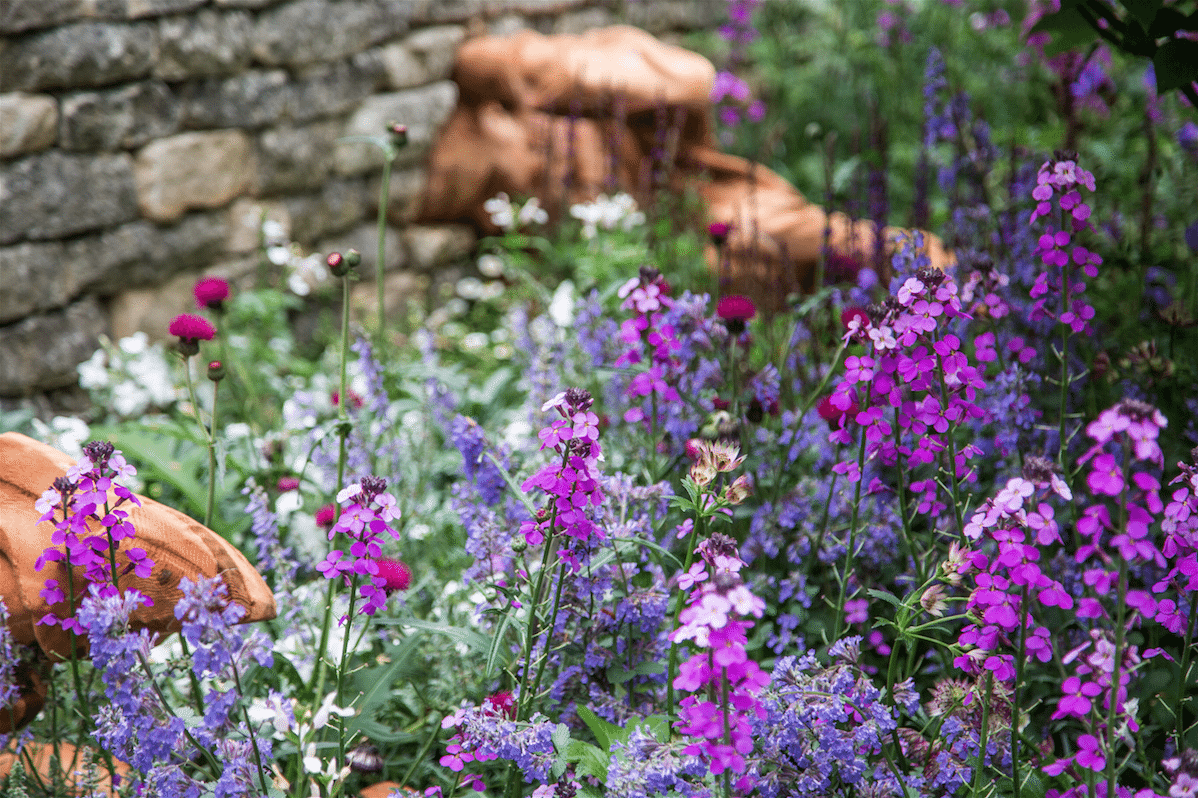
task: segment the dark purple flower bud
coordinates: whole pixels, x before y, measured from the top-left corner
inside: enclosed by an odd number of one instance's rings
[[[1046,457],[1038,456],[1030,456],[1025,459],[1022,471],[1022,476],[1030,482],[1040,485],[1050,482],[1052,478],[1058,471],[1055,463]]]
[[[567,405],[570,409],[571,415],[576,412],[589,410],[593,404],[593,397],[587,390],[575,387],[566,390],[565,394],[565,398]]]
[[[361,488],[361,504],[367,504],[380,494],[386,490],[387,482],[385,478],[374,476],[367,476],[362,478],[360,482]]]
[[[97,440],[85,444],[82,450],[84,455],[91,461],[96,470],[102,470],[107,466],[108,462],[115,450],[114,446],[111,442]]]

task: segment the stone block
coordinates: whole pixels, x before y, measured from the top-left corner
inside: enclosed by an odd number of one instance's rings
[[[254,36],[254,55],[263,64],[296,67],[344,58],[403,33],[407,27],[410,0],[345,0],[339,3],[328,0],[298,0],[259,14]]]
[[[4,324],[46,309],[62,306],[71,298],[75,282],[62,272],[65,247],[61,242],[23,243],[0,248],[0,274],[8,289],[0,292],[0,324]],[[20,286],[20,290],[13,290],[12,286]]]
[[[299,123],[341,114],[352,110],[379,88],[384,82],[384,66],[375,52],[357,54],[349,59],[313,67],[302,72],[293,83],[293,99],[289,109],[291,117]]]
[[[417,30],[401,42],[386,45],[378,51],[386,73],[387,88],[402,89],[450,78],[452,71],[454,56],[457,46],[465,37],[465,27],[458,25],[439,25]]]
[[[151,142],[137,153],[134,168],[138,204],[144,217],[157,221],[172,221],[180,217],[187,209],[219,207],[251,189],[254,177],[252,145],[249,137],[239,129],[218,131],[184,133]]]
[[[163,226],[144,221],[135,222],[106,232],[83,245],[79,251],[70,251],[69,256],[89,261],[94,275],[86,286],[92,292],[106,296],[136,287],[161,284],[176,273],[198,270],[222,255],[227,233],[227,214],[210,211],[187,214],[174,225]]]
[[[409,304],[413,302],[424,305],[429,287],[429,280],[427,276],[413,273],[409,271],[398,271],[384,274],[384,314],[390,320],[406,316]],[[352,319],[373,329],[377,313],[377,286],[373,281],[352,285],[350,296],[350,310]],[[388,326],[395,327],[392,320]]]
[[[361,278],[365,280],[372,280],[376,270],[378,240],[376,223],[363,223],[346,232],[321,240],[314,249],[322,253],[344,252],[352,248],[357,249],[362,257],[358,271]],[[384,271],[393,271],[404,267],[406,262],[406,252],[400,233],[388,225],[385,234],[385,258]]]
[[[284,0],[214,0],[215,6],[220,7],[237,8],[260,9],[279,4]]]
[[[95,0],[0,0],[0,36],[44,28],[76,20],[94,13]]]
[[[134,220],[138,214],[132,159],[126,154],[90,156],[73,155],[54,150],[41,154],[33,155],[0,167],[0,245],[23,239],[40,240],[57,238]]]
[[[167,85],[161,81],[152,80],[132,84],[116,89],[68,94],[61,99],[60,144],[64,149],[79,151],[107,151],[136,148],[151,140],[175,133],[178,127],[179,109]]]
[[[219,12],[211,9],[204,9],[193,15],[163,18],[159,23],[160,55],[154,66],[154,75],[160,79],[175,81],[193,77],[227,75],[243,70],[248,66],[251,58],[250,43],[254,20],[248,11]]]
[[[412,24],[432,24],[452,22],[465,22],[474,17],[483,15],[488,4],[485,0],[414,0],[411,15]]]
[[[62,310],[30,317],[11,325],[0,327],[0,396],[15,396],[28,395],[34,392],[72,385],[77,381],[76,366],[89,358],[98,347],[99,336],[107,331],[107,321],[98,301],[88,297]]]
[[[656,34],[673,30],[692,30],[716,27],[726,20],[727,10],[724,3],[697,3],[692,0],[656,0],[651,3],[630,3],[625,7],[627,15],[626,23]]]
[[[463,224],[439,224],[435,225],[410,225],[403,232],[402,237],[407,256],[408,269],[425,272],[432,272],[455,261],[467,258],[472,252],[477,241],[473,228]]]
[[[12,42],[0,49],[0,91],[92,87],[139,79],[149,74],[158,49],[158,25],[151,22],[124,24],[93,22],[79,22],[32,34]]]
[[[396,159],[395,166],[409,166],[422,160],[439,128],[450,116],[457,100],[457,85],[451,81],[440,81],[421,88],[376,95],[367,99],[352,116],[346,127],[346,136],[380,136],[389,122],[396,122],[407,125],[409,142]],[[361,142],[341,142],[336,151],[336,167],[339,174],[350,175],[381,169],[384,157],[377,146]]]
[[[187,128],[225,128],[230,127],[255,128],[275,123],[289,114],[294,102],[294,91],[284,70],[254,71],[224,79],[212,78],[189,82],[178,87],[181,109],[181,126]]]
[[[9,158],[13,156],[42,150],[54,144],[57,137],[58,105],[53,97],[16,92],[0,95],[0,158]]]
[[[416,217],[419,211],[420,202],[426,181],[425,169],[420,168],[392,170],[389,186],[387,216],[390,223],[402,227],[412,222]],[[377,201],[381,188],[381,175],[370,179],[370,191],[369,195],[372,199],[373,211],[377,214]]]
[[[554,19],[552,26],[552,34],[578,34],[591,29],[609,26],[616,22],[610,10],[606,8],[594,7],[566,13]]]
[[[257,143],[257,171],[256,196],[267,196],[318,189],[332,172],[335,143],[341,129],[340,123],[329,121],[298,127],[286,127],[267,129],[259,135]]]
[[[206,4],[209,0],[124,0],[126,7],[125,16],[131,19],[160,16],[168,14],[176,14],[192,10]]]
[[[261,244],[263,221],[268,220],[276,222],[282,226],[284,236],[290,236],[291,216],[284,201],[263,201],[247,198],[235,200],[228,210],[224,248],[226,252],[241,254],[257,252]]]
[[[172,342],[168,332],[170,322],[176,315],[186,312],[195,313],[193,289],[197,276],[189,274],[177,276],[158,286],[124,291],[113,297],[109,304],[111,336],[118,340],[143,330],[152,342],[163,341]],[[206,348],[213,345],[209,343],[201,345]]]
[[[344,231],[359,223],[369,211],[372,204],[365,179],[354,179],[332,179],[322,185],[320,191],[300,196],[286,197],[284,201],[292,221],[291,230],[292,240],[309,248],[317,241],[330,235]]]

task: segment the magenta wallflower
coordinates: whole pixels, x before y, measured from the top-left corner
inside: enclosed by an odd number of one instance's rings
[[[215,277],[209,277],[198,281],[194,287],[193,292],[197,307],[202,310],[204,309],[221,310],[224,302],[228,298],[230,293],[229,284],[223,279]]]

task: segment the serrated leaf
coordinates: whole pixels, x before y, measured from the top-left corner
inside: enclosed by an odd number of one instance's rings
[[[575,775],[580,776],[594,776],[601,781],[605,780],[607,775],[608,761],[607,755],[597,747],[584,741],[572,740],[565,754],[565,761],[575,763]]]
[[[1189,84],[1198,80],[1198,42],[1182,39],[1172,39],[1161,46],[1157,51],[1153,61],[1158,92],[1162,94]]]

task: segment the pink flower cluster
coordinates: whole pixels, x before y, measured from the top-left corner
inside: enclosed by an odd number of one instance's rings
[[[337,502],[345,508],[328,533],[328,540],[333,541],[339,533],[351,541],[348,552],[333,547],[317,568],[327,579],[342,577],[348,586],[355,577],[364,577],[359,589],[366,602],[361,609],[364,614],[373,615],[386,606],[388,587],[391,583],[386,575],[380,573],[379,563],[382,556],[381,543],[384,533],[398,541],[399,533],[389,524],[401,517],[395,498],[386,492],[386,479],[367,475],[358,483],[351,484],[337,495]],[[341,620],[344,624],[349,616],[343,616]]]
[[[979,546],[961,551],[963,563],[957,571],[962,575],[973,574],[974,587],[965,605],[971,621],[959,634],[958,643],[964,651],[953,663],[970,675],[990,672],[1000,681],[1013,682],[1016,675],[1015,657],[1006,651],[1017,650],[1021,635],[1026,656],[1045,663],[1052,658],[1052,635],[1047,628],[1034,622],[1029,605],[1033,599],[1041,605],[1072,609],[1074,600],[1061,584],[1041,570],[1042,546],[1057,544],[1061,539],[1053,508],[1046,500],[1052,493],[1067,501],[1073,496],[1047,459],[1031,456],[1025,461],[1024,476],[1010,479],[1004,488],[980,507],[963,530],[966,538]],[[983,538],[993,542],[997,550],[991,557],[981,551]]]
[[[645,266],[641,268],[639,276],[629,279],[618,291],[618,296],[624,300],[621,306],[624,310],[634,311],[636,315],[621,324],[620,339],[627,347],[615,362],[616,367],[637,364],[648,360],[648,368],[635,376],[625,391],[632,399],[655,396],[666,402],[678,402],[681,398],[669,378],[677,364],[675,354],[682,346],[674,327],[664,321],[664,311],[674,305],[669,293],[670,288],[657,269]],[[630,423],[648,420],[643,408],[635,405],[625,412],[624,420]]]
[[[46,579],[40,594],[51,606],[69,601],[69,615],[63,618],[50,611],[37,622],[48,625],[60,624],[64,628],[81,635],[84,631],[74,616],[76,598],[82,598],[89,582],[98,585],[101,596],[106,598],[117,595],[120,576],[130,573],[143,580],[150,577],[154,563],[140,546],[120,548],[122,540],[132,540],[136,531],[123,504],[142,505],[136,495],[115,480],[134,476],[137,472],[109,442],[93,441],[84,446],[84,456],[36,500],[35,508],[42,513],[38,523],[54,522],[51,544],[35,562],[36,569],[41,572],[48,563],[56,562],[65,569],[83,568],[85,582],[67,586],[54,577]],[[118,550],[127,562],[118,574],[112,572],[112,563]],[[148,597],[141,597],[145,605],[153,603]],[[64,586],[72,591],[69,597]],[[93,531],[98,526],[102,531]]]
[[[523,483],[522,490],[527,491],[538,486],[552,497],[548,508],[523,524],[520,529],[529,545],[540,545],[556,531],[581,542],[586,542],[594,534],[602,538],[603,530],[588,515],[590,508],[599,506],[603,499],[598,462],[601,452],[598,436],[598,416],[591,410],[593,399],[588,391],[571,387],[542,406],[542,411],[556,410],[561,417],[539,432],[543,448],[553,448],[561,457],[546,465]],[[577,566],[576,555],[570,550],[564,550],[558,554]]]
[[[953,428],[985,413],[975,402],[978,389],[984,387],[981,371],[970,363],[959,338],[940,329],[941,322],[964,316],[953,280],[935,267],[922,266],[883,304],[872,306],[866,316],[855,314],[847,320],[845,339],[865,345],[866,352],[846,357],[844,375],[831,396],[832,409],[824,417],[833,417],[835,409],[843,412],[838,427],[828,438],[835,443],[848,444],[853,440],[847,425],[851,421],[863,427],[868,457],[878,457],[884,465],[897,465],[902,461],[910,467],[934,463],[947,448]],[[913,481],[909,488],[920,496],[919,512],[937,514],[947,506],[938,498],[935,478]],[[974,479],[968,462],[982,451],[971,445],[956,450],[954,467],[957,479]],[[856,456],[833,467],[853,482],[860,480]],[[896,440],[892,420],[910,435]]]
[[[679,579],[679,586],[691,590],[687,605],[680,614],[681,625],[669,637],[675,644],[689,639],[698,651],[682,664],[672,686],[695,694],[680,701],[680,732],[700,739],[683,750],[685,754],[706,756],[711,774],[718,775],[727,770],[740,774],[746,771],[745,756],[754,749],[750,729],[751,715],[763,719],[767,713],[756,696],[771,680],[746,653],[747,632],[754,624],[748,617],[762,617],[765,602],[751,592],[739,574],[743,566],[733,539],[717,533],[696,548],[701,560]]]
[[[1034,301],[1030,319],[1051,318],[1069,326],[1074,333],[1085,332],[1096,311],[1081,298],[1086,286],[1069,267],[1071,263],[1091,279],[1097,276],[1097,266],[1103,262],[1100,256],[1074,241],[1075,234],[1091,229],[1089,221],[1091,210],[1081,199],[1079,186],[1095,191],[1095,182],[1092,174],[1076,165],[1074,160],[1049,160],[1039,169],[1036,188],[1031,192],[1037,204],[1029,222],[1034,225],[1037,219],[1051,213],[1054,197],[1061,214],[1061,230],[1050,224],[1039,237],[1036,253],[1047,268],[1037,276],[1029,295]],[[1059,297],[1059,303],[1054,311],[1047,306],[1049,295]]]

